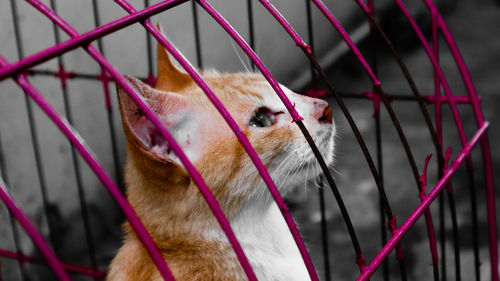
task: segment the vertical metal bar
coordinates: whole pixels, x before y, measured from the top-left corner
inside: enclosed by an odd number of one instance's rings
[[[253,9],[252,0],[247,0],[247,12],[248,16],[249,34],[249,44],[251,48],[255,50],[255,39],[254,26],[254,22]],[[255,65],[252,61],[251,64],[252,71],[255,71]]]
[[[201,42],[199,28],[199,24],[197,8],[196,2],[197,1],[193,0],[191,2],[192,7],[193,23],[195,39],[195,45],[197,61],[197,65],[199,69],[203,69],[203,64],[201,50]]]
[[[325,205],[324,187],[324,183],[322,178],[320,178],[319,185],[319,201],[320,205],[321,225],[321,234],[323,254],[323,259],[325,275],[325,281],[331,281],[330,256],[328,234],[328,227],[326,218]],[[306,16],[307,22],[308,40],[312,55],[315,53],[314,42],[314,37],[311,6],[309,0],[305,0],[306,4]],[[310,65],[311,79],[311,83],[310,88],[316,88],[316,72],[313,64],[311,61]]]
[[[117,184],[118,184],[123,193],[125,188],[123,184],[122,175],[119,158],[119,154],[117,145],[117,141],[114,118],[112,105],[111,104],[111,99],[109,96],[109,85],[107,79],[102,79],[103,87],[105,98],[107,104],[106,107],[107,117],[110,135],[114,168],[115,170],[115,180]],[[97,0],[93,0],[92,3],[94,19],[94,24],[96,28],[100,26],[100,19],[99,8]],[[98,49],[104,56],[104,47],[103,43],[101,39],[97,39]],[[150,73],[152,73],[150,47],[148,44],[148,64],[150,68]],[[101,75],[106,76],[105,72],[101,67]]]
[[[53,231],[54,225],[49,215],[48,216],[49,211],[48,204],[49,202],[47,189],[45,176],[42,163],[39,140],[37,131],[35,127],[34,115],[32,105],[28,97],[25,97],[25,101],[30,132],[35,159],[36,168],[40,186],[42,203],[43,207],[44,215],[47,221],[49,241],[53,248],[56,245]],[[18,10],[16,0],[10,0],[11,6],[11,10],[14,28],[14,34],[16,43],[16,47],[19,59],[24,58],[24,49],[19,24]]]
[[[323,258],[325,274],[325,280],[330,281],[331,279],[330,258],[328,234],[328,227],[326,217],[325,206],[324,185],[323,180],[320,180],[319,187],[319,200],[320,204],[321,224],[321,234],[323,254]]]
[[[479,239],[478,234],[479,228],[478,224],[477,201],[474,174],[473,172],[469,171],[468,176],[469,174],[468,180],[469,178],[468,188],[470,200],[472,227],[473,248],[474,256],[474,273],[476,281],[480,281],[480,267],[481,263],[479,253]]]
[[[148,74],[151,75],[152,75],[154,71],[153,68],[153,57],[152,52],[153,54],[152,43],[152,37],[147,31],[145,32],[146,36],[147,49],[148,63]],[[150,1],[148,0],[144,0],[144,6],[145,8],[150,6]],[[103,50],[101,49],[98,50],[104,55]],[[97,23],[96,21],[96,26],[98,26]]]
[[[446,281],[447,279],[447,273],[446,258],[447,260],[446,248],[445,207],[444,194],[439,194],[439,225],[441,268],[441,280]],[[433,70],[434,81],[435,109],[435,115],[436,131],[441,149],[442,149],[442,114],[441,91],[441,86],[438,71],[435,67]],[[432,50],[437,62],[439,62],[439,48],[437,24],[435,14],[431,14],[432,28]],[[437,158],[438,164],[438,177],[442,177],[444,170],[444,160]]]
[[[381,127],[380,116],[375,117],[376,144],[377,156],[377,168],[379,172],[381,182],[382,186],[384,184],[382,152]],[[383,200],[379,196],[379,206],[380,224],[381,240],[382,248],[387,242],[387,229],[386,227],[387,223],[386,216],[384,210],[384,204]],[[382,265],[382,269],[383,279],[387,281],[389,280],[389,270],[390,266],[389,259],[385,259]]]
[[[459,281],[461,280],[460,261],[460,246],[458,230],[458,226],[455,203],[452,185],[451,181],[446,184],[446,188],[447,192],[451,218],[452,226],[452,234],[454,249],[454,253],[455,275],[455,280]],[[449,158],[451,157],[451,148],[448,148],[445,157],[445,170],[447,167]]]
[[[460,281],[461,277],[460,246],[458,228],[458,224],[457,219],[455,202],[453,192],[450,182],[447,186],[447,190],[448,198],[450,209],[452,225],[453,238],[454,248],[454,252],[455,274],[455,280]]]
[[[21,277],[23,281],[27,281],[27,277],[23,262],[20,255],[21,251],[19,236],[19,231],[13,217],[10,211],[8,215],[14,242],[14,251],[19,254],[17,259]],[[6,165],[5,156],[3,149],[1,134],[0,135],[0,171],[1,173],[0,178],[3,178],[6,185],[5,187],[8,191],[9,182],[8,173]]]
[[[82,184],[81,170],[76,151],[74,147],[70,145],[71,149],[71,154],[76,180],[76,187],[78,194],[78,200],[84,228],[84,235],[91,267],[94,271],[98,271],[97,260],[94,243],[92,237],[92,232],[86,199],[83,183]],[[70,101],[69,98],[69,91],[63,81],[61,86],[64,108],[68,122],[73,125],[73,119]],[[55,43],[60,44],[60,34],[56,24],[52,23],[53,28]],[[64,61],[62,55],[57,57],[58,64],[61,70],[64,71]],[[50,3],[52,9],[57,13],[56,0],[51,0]],[[98,280],[94,275],[94,280]]]
[[[309,0],[305,0],[306,6],[306,16],[307,22],[308,40],[311,52],[312,55],[315,56],[314,39],[314,35],[312,17],[312,13],[311,4]],[[311,87],[315,88],[316,87],[317,77],[315,67],[314,68],[314,64],[311,60],[310,63],[311,83]]]
[[[382,151],[382,136],[381,131],[380,108],[380,99],[373,99],[374,107],[374,111],[373,115],[375,126],[376,151],[377,159],[377,169],[379,173],[382,186],[384,186],[383,164]],[[377,41],[376,32],[373,21],[370,21],[370,40],[371,60],[371,64],[374,74],[378,76],[377,51]],[[382,248],[387,242],[386,217],[384,211],[383,200],[379,196],[379,212],[380,220],[381,242]],[[389,259],[385,259],[382,265],[382,274],[385,281],[389,281]],[[370,10],[370,14],[374,19],[375,13],[374,0],[368,0],[368,7]]]
[[[445,221],[445,209],[444,205],[445,203],[444,198],[444,194],[440,194],[439,199],[439,226],[440,246],[441,276],[441,280],[446,281],[447,279],[446,254],[446,248]]]

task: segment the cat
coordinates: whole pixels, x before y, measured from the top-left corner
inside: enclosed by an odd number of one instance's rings
[[[173,65],[165,49],[158,44],[158,79],[154,89],[132,76],[126,76],[136,91],[160,118],[200,173],[223,209],[259,280],[271,280],[302,281],[310,279],[298,249],[278,208],[253,164],[229,127],[205,95],[188,74]],[[118,88],[121,117],[127,143],[127,158],[125,172],[128,199],[152,236],[176,279],[181,280],[247,280],[233,250],[194,183],[159,132],[135,105],[122,89]],[[318,178],[320,168],[299,128],[293,122],[285,107],[263,76],[253,73],[219,73],[213,70],[203,72],[202,77],[229,111],[259,155],[282,195],[304,180]],[[281,85],[287,96],[295,106],[328,164],[333,163],[335,127],[330,106],[325,101],[297,94]],[[150,280],[162,280],[153,263],[128,224],[124,224],[125,234],[124,242],[110,266],[107,281]]]

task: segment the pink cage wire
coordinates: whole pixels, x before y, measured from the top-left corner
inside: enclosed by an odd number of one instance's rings
[[[356,125],[342,100],[342,95],[337,93],[314,56],[314,48],[305,42],[274,6],[268,0],[258,0],[286,31],[311,62],[312,75],[321,78],[340,106],[361,147],[376,183],[392,237],[385,244],[372,261],[367,264],[356,236],[355,231],[334,180],[299,115],[285,95],[272,75],[253,50],[253,38],[249,45],[228,22],[206,0],[195,0],[196,4],[208,13],[227,32],[249,57],[256,68],[262,73],[284,104],[309,143],[323,170],[324,176],[336,199],[350,235],[355,255],[354,259],[360,270],[360,274],[356,280],[368,280],[394,249],[400,266],[402,280],[406,280],[403,252],[399,242],[420,217],[424,215],[432,258],[434,279],[439,280],[438,244],[429,207],[445,187],[453,209],[453,192],[450,182],[451,177],[464,162],[469,172],[473,172],[471,152],[478,142],[481,148],[484,170],[488,219],[491,280],[498,281],[498,253],[495,203],[491,156],[487,132],[489,124],[485,121],[478,96],[462,56],[443,18],[432,0],[423,0],[430,12],[432,23],[432,47],[427,41],[415,20],[401,0],[393,0],[411,25],[434,68],[435,95],[421,96],[404,63],[387,36],[374,18],[373,0],[368,0],[367,4],[360,0],[354,0],[370,22],[371,33],[380,35],[391,50],[406,78],[419,105],[433,139],[439,164],[439,180],[429,193],[426,189],[426,169],[430,156],[427,157],[423,174],[419,173],[407,140],[389,101],[399,98],[386,94],[373,69],[342,26],[321,0],[306,0],[309,20],[307,28],[311,29],[310,12],[312,4],[325,16],[345,42],[371,80],[373,89],[360,96],[373,101],[375,111],[374,118],[379,121],[380,102],[384,104],[398,133],[412,169],[421,203],[399,227],[392,212],[377,168]],[[249,155],[279,207],[299,249],[312,280],[319,280],[308,252],[286,205],[266,169],[248,140],[219,100],[187,59],[149,22],[148,18],[183,3],[188,0],[166,0],[151,6],[145,1],[146,8],[137,10],[125,0],[115,0],[129,15],[98,27],[81,35],[55,12],[55,2],[51,1],[51,9],[39,0],[25,0],[72,38],[62,42],[57,38],[57,45],[11,63],[0,55],[0,81],[10,78],[39,106],[62,132],[84,159],[117,203],[158,269],[164,280],[175,280],[154,242],[117,185],[100,164],[94,155],[68,121],[57,112],[29,82],[28,76],[33,73],[30,68],[78,48],[82,48],[102,67],[102,73],[95,78],[102,82],[106,98],[106,108],[111,109],[109,82],[115,80],[158,129],[168,142],[172,150],[179,158],[204,197],[228,238],[249,280],[257,279],[223,212],[206,184],[175,140],[157,117],[135,92],[113,65],[109,63],[99,50],[91,45],[92,42],[132,24],[139,23],[166,49],[191,76],[219,111]],[[39,249],[46,260],[28,256],[22,253],[0,249],[0,256],[17,259],[21,265],[26,262],[47,263],[59,280],[70,280],[68,271],[90,276],[97,280],[104,278],[105,272],[100,271],[95,263],[89,268],[63,263],[58,259],[48,244],[7,192],[6,183],[1,179],[0,199]],[[462,77],[468,96],[454,96],[450,88],[438,61],[438,35],[443,37]],[[449,165],[450,151],[443,152],[442,141],[442,104],[449,104],[455,122],[462,146],[460,153]],[[478,128],[468,141],[457,107],[457,103],[468,104],[472,107]],[[60,63],[58,72],[53,74],[60,79],[62,88],[66,88],[66,80],[75,77],[74,73],[65,71],[64,65]],[[435,129],[425,107],[425,102],[435,105]],[[451,209],[454,235],[457,231],[455,213]],[[153,84],[155,79],[151,70],[146,82]],[[309,94],[317,95],[318,91],[311,87]],[[455,259],[455,268],[459,267],[460,260]],[[312,33],[309,29],[309,41],[312,42]],[[15,12],[15,0],[10,2]],[[441,96],[440,87],[444,90],[445,96]],[[249,20],[253,19],[249,9]],[[324,196],[321,189],[320,196]]]

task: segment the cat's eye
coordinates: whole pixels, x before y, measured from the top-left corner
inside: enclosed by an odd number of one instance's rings
[[[249,122],[249,125],[255,127],[267,127],[273,125],[276,119],[276,116],[285,112],[280,111],[278,112],[273,112],[272,110],[267,107],[259,107],[255,112]]]

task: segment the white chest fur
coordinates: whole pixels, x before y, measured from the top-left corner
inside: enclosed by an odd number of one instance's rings
[[[255,211],[249,220],[247,214],[244,219],[237,220],[232,225],[236,235],[240,242],[259,280],[268,281],[303,281],[310,280],[308,273],[299,251],[282,215],[274,202],[266,211]]]

